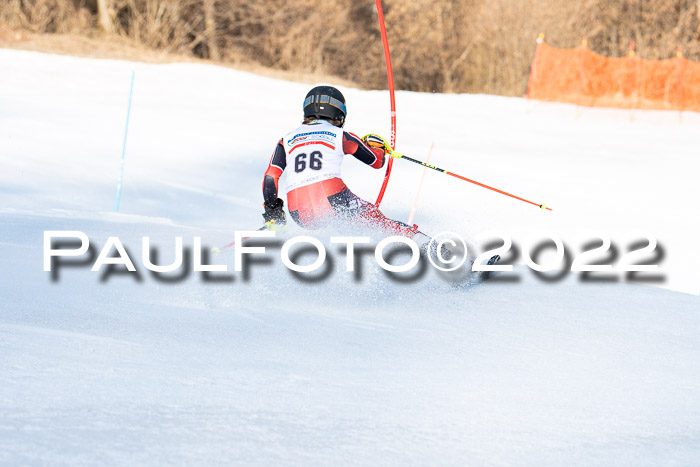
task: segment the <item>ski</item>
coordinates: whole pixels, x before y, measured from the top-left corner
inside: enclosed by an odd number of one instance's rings
[[[480,281],[485,281],[489,279],[494,276],[496,271],[483,271],[480,276]],[[498,262],[501,258],[500,255],[494,255],[487,261],[486,265],[493,265]]]

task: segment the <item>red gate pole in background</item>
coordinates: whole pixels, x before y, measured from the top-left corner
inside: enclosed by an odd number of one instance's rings
[[[413,205],[409,214],[407,224],[412,225],[414,220],[422,188],[424,181],[425,175],[427,171],[427,166],[424,166],[418,186],[416,194]],[[429,164],[434,147],[435,143],[434,140],[431,144],[425,163]]]
[[[630,113],[629,117],[630,121],[634,121],[634,110],[638,105],[635,106],[635,101],[638,103],[639,98],[636,85],[637,80],[636,73],[636,64],[635,41],[631,39],[630,43],[628,56],[629,56],[628,66],[630,70],[629,75],[630,75],[631,87],[630,86],[631,91],[629,99],[629,107]]]
[[[540,52],[541,46],[544,40],[544,34],[543,32],[538,35],[536,42],[536,48],[531,66],[529,79],[528,80],[528,84],[526,92],[526,98],[530,99],[532,92],[533,80],[536,76],[536,67],[538,59]]]
[[[585,77],[585,58],[587,47],[588,42],[587,37],[583,37],[579,53],[580,57],[579,62],[579,88],[577,97],[576,108],[576,113],[575,118],[578,118],[580,113],[582,95],[583,93],[583,88]]]
[[[392,150],[395,149],[396,139],[396,116],[395,95],[393,75],[388,41],[384,19],[381,3],[381,0],[376,0],[376,5],[384,50],[390,96],[391,114],[391,126],[390,145]],[[375,205],[379,207],[385,193],[389,180],[393,164],[393,157],[390,157],[388,161],[385,176],[378,196]]]
[[[682,81],[684,58],[683,60],[682,47],[678,45],[676,54],[678,82],[678,92],[680,97],[678,107],[679,105],[679,124],[683,123],[682,122],[682,117],[685,101],[685,96],[683,92],[683,85]]]

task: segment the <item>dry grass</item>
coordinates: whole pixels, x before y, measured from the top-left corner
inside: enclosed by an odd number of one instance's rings
[[[207,59],[255,71],[277,70],[285,77],[297,76],[316,81],[330,75],[370,88],[385,88],[386,82],[382,50],[374,3],[368,0],[145,0],[1,0],[0,23],[11,35],[19,33],[27,39],[4,38],[0,27],[0,45],[93,56],[161,61]],[[383,0],[383,4],[391,47],[397,88],[419,91],[478,92],[511,95],[523,95],[537,35],[544,30],[551,45],[574,48],[586,36],[592,49],[604,55],[619,56],[627,54],[630,39],[636,42],[638,56],[654,59],[672,57],[680,44],[686,57],[700,61],[700,0],[580,0],[569,2],[557,0]]]
[[[333,82],[339,85],[351,87],[362,87],[358,84],[345,79],[320,72],[310,72],[288,71],[266,67],[258,63],[239,61],[235,64],[205,59],[153,49],[118,36],[104,36],[88,37],[78,34],[53,34],[28,32],[24,30],[12,30],[0,24],[0,48],[5,48],[75,56],[80,57],[138,61],[148,63],[174,63],[191,62],[213,64],[220,66],[228,66],[236,69],[250,72],[273,78],[312,84],[323,82]]]

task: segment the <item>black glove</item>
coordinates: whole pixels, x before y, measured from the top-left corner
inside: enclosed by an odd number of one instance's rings
[[[265,202],[263,205],[265,209],[263,216],[265,223],[271,222],[275,224],[282,225],[286,225],[286,218],[284,210],[284,204],[283,199],[277,198],[274,200],[269,202]]]

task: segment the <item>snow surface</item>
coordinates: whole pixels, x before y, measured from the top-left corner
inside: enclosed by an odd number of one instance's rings
[[[295,278],[277,261],[253,265],[249,278],[233,272],[230,280],[205,281],[200,272],[169,282],[154,277],[140,265],[141,236],[150,236],[166,264],[173,256],[174,237],[183,236],[188,246],[197,235],[209,246],[230,243],[234,230],[255,229],[261,224],[261,179],[276,140],[300,121],[300,103],[310,85],[275,80],[230,69],[196,64],[154,65],[0,50],[0,464],[41,464],[452,465],[698,465],[700,452],[700,269],[697,164],[700,115],[671,113],[589,109],[489,96],[397,93],[399,151],[423,160],[434,140],[433,164],[553,207],[547,212],[436,173],[427,173],[416,220],[428,234],[450,229],[471,238],[491,229],[507,232],[520,247],[527,237],[550,232],[562,238],[574,254],[598,232],[610,236],[622,252],[645,232],[656,237],[666,253],[661,267],[668,280],[651,286],[624,282],[586,283],[573,273],[556,282],[542,281],[518,260],[515,283],[494,281],[471,287],[453,287],[431,272],[411,284],[392,281],[367,257],[359,281],[343,271],[345,257],[336,251],[330,278],[310,284]],[[139,269],[139,275],[89,272],[91,264],[61,269],[56,279],[42,269],[44,230],[85,231],[98,251],[110,235],[122,239]],[[387,92],[343,89],[348,101],[350,132],[389,134]],[[382,208],[388,216],[406,220],[422,168],[398,160]],[[382,175],[349,158],[343,168],[347,183],[358,195],[374,200]],[[120,213],[112,213],[131,72],[136,74]],[[213,260],[233,267],[233,254],[228,250]]]

